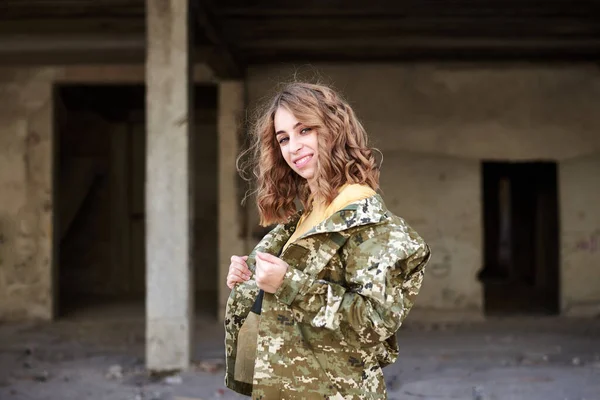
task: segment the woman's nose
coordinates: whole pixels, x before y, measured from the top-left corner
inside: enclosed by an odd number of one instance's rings
[[[300,140],[290,139],[290,143],[291,151],[294,153],[296,153],[301,150],[303,146]]]

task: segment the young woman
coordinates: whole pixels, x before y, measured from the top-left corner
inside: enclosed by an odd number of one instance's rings
[[[226,283],[232,289],[225,315],[227,365],[225,383],[229,388],[257,399],[383,399],[387,398],[382,368],[396,360],[398,353],[396,333],[411,307],[422,283],[424,268],[430,257],[429,248],[419,235],[400,218],[390,213],[377,193],[379,173],[372,151],[367,145],[367,134],[349,105],[332,88],[306,83],[292,83],[283,88],[269,104],[255,126],[251,150],[254,161],[254,173],[257,178],[257,201],[261,226],[277,224],[260,242],[248,256],[232,256]],[[297,212],[295,200],[300,200],[304,211]]]

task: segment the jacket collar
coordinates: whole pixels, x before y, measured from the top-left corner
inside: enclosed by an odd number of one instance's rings
[[[295,243],[307,237],[323,233],[338,232],[363,225],[379,223],[386,218],[387,209],[380,195],[375,195],[355,202],[348,205],[314,227],[303,235],[296,239]],[[270,234],[269,242],[263,247],[262,252],[268,250],[274,254],[279,254],[295,230],[303,211],[299,211],[291,217],[287,223],[277,225]]]
[[[364,225],[378,223],[382,221],[385,217],[387,209],[379,193],[372,196],[350,204],[315,226],[296,240],[299,240],[316,234],[332,232],[340,232],[352,228]],[[289,223],[285,225],[290,232],[290,236],[294,231],[301,213],[298,213]]]

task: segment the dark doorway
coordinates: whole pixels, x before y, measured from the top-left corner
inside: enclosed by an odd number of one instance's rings
[[[480,277],[484,285],[485,310],[487,315],[498,314],[557,314],[559,307],[559,292],[557,174],[556,164],[549,162],[518,163],[484,162],[482,166],[483,190],[484,255],[485,264]]]
[[[55,171],[56,203],[55,207],[57,259],[56,283],[59,316],[90,317],[123,315],[143,317],[145,298],[145,191],[146,171],[145,87],[141,85],[64,85],[55,89],[56,119],[56,154]],[[217,294],[217,163],[217,85],[196,85],[194,119],[195,127],[192,150],[195,168],[193,175],[194,201],[194,252],[196,297],[199,303],[196,308],[200,312],[216,314]]]
[[[144,85],[117,86],[113,85],[67,85],[56,88],[57,120],[57,155],[56,170],[57,202],[58,288],[58,312],[60,316],[121,312],[126,303],[129,310],[144,316],[145,271],[144,226],[145,136]]]

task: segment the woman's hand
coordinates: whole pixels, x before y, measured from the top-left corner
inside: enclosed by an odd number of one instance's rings
[[[244,256],[240,257],[235,255],[231,257],[231,263],[229,267],[229,271],[227,277],[227,285],[231,290],[237,284],[247,281],[251,276],[251,272],[248,267],[246,263],[248,256]]]
[[[278,290],[282,283],[289,265],[279,258],[268,253],[256,252],[256,281],[258,287],[268,293],[274,293]]]

